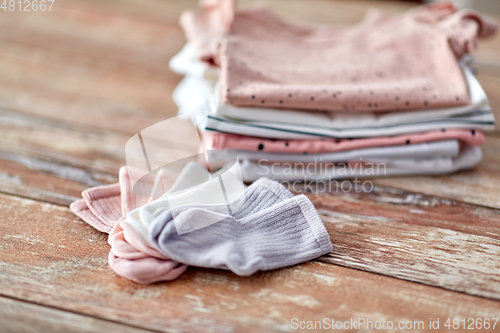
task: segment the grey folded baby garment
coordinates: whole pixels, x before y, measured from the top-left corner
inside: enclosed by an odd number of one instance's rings
[[[259,270],[270,270],[293,265],[313,259],[331,251],[332,245],[325,227],[309,199],[305,195],[294,196],[282,185],[268,179],[262,178],[247,188],[241,202],[237,205],[231,205],[240,208],[230,216],[222,214],[217,207],[185,207],[179,212],[174,213],[175,219],[174,224],[172,211],[167,210],[159,214],[150,225],[149,232],[150,242],[162,253],[173,260],[189,265],[201,267],[228,269],[241,276],[248,276]],[[177,232],[176,225],[201,222],[209,217],[220,221],[203,228],[183,234]]]

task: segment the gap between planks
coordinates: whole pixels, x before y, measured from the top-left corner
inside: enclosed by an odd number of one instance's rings
[[[64,330],[65,333],[117,332],[124,333],[139,333],[155,332],[157,331],[147,330],[141,327],[136,327],[107,319],[93,316],[77,312],[70,311],[66,309],[54,307],[44,304],[37,303],[22,299],[6,296],[0,296],[0,321],[3,333],[20,333],[37,331],[38,332],[52,332]]]

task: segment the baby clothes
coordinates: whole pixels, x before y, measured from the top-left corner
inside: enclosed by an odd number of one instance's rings
[[[343,28],[298,26],[281,20],[264,8],[256,7],[235,12],[220,3],[209,10],[235,14],[211,41],[221,49],[212,48],[210,61],[205,63],[205,72],[200,71],[199,43],[191,44],[195,39],[206,40],[207,34],[187,34],[189,42],[170,62],[171,70],[186,76],[173,93],[181,114],[191,116],[202,132],[210,166],[216,167],[236,157],[240,160],[245,182],[266,176],[279,180],[305,180],[306,173],[299,170],[288,171],[285,163],[296,167],[300,163],[320,165],[345,162],[358,165],[368,162],[387,163],[387,172],[370,176],[397,175],[441,174],[472,167],[481,160],[481,151],[473,148],[484,144],[483,131],[494,130],[494,117],[485,93],[474,75],[472,51],[478,38],[495,34],[497,24],[494,20],[470,11],[458,11],[449,1],[419,7],[395,16],[371,11],[358,26]],[[368,175],[354,172],[342,175],[334,171],[323,170],[308,176],[307,180],[339,179]],[[202,28],[205,24],[203,11],[186,14],[191,20],[181,22],[186,32]],[[218,84],[208,62],[218,68]]]
[[[410,112],[364,112],[360,113],[344,112],[318,112],[282,109],[278,110],[261,106],[257,108],[253,107],[236,106],[229,104],[222,103],[214,89],[210,89],[208,98],[210,102],[212,116],[256,123],[281,123],[313,127],[325,127],[333,129],[348,129],[382,127],[436,120],[442,120],[452,117],[465,116],[479,110],[490,110],[488,99],[483,89],[467,63],[465,58],[459,62],[468,86],[471,103],[463,106],[425,110],[417,110]],[[180,86],[179,90],[185,89],[192,92],[197,90],[202,83],[191,83],[184,87]],[[201,80],[206,80],[199,76],[189,76],[193,78],[197,77]]]
[[[235,207],[240,214],[247,214],[250,209],[255,212],[269,207],[285,199],[291,198],[292,194],[277,183],[263,179],[250,186],[248,190],[231,200],[230,206]],[[160,212],[170,211],[171,209],[168,197],[166,197],[138,208],[128,214],[125,223],[134,228],[138,234],[143,235],[142,239],[148,242],[148,245],[154,247],[155,242],[150,242],[151,237],[150,232],[151,226]],[[223,204],[212,204],[207,208],[205,204],[201,206],[219,213],[227,213],[227,203]],[[191,193],[193,197],[201,190],[193,186],[192,189],[182,194],[189,196]],[[186,166],[183,170],[189,169],[193,172],[201,167],[193,163]],[[174,187],[181,193],[187,187],[176,187],[174,183]],[[197,203],[192,203],[186,207],[190,208],[201,204]],[[182,211],[182,207],[178,207],[175,213]],[[208,171],[203,171],[209,174]]]
[[[216,64],[215,54],[217,53],[219,46],[219,41],[229,30],[233,21],[235,12],[235,0],[200,0],[201,11],[190,10],[183,13],[180,18],[180,23],[187,37],[196,47],[199,59],[206,62],[211,65]]]
[[[478,111],[476,120],[467,117],[463,118],[459,117],[451,118],[447,120],[431,121],[420,123],[374,128],[366,128],[351,130],[335,130],[324,128],[306,128],[299,126],[293,126],[273,123],[269,123],[265,125],[246,122],[239,122],[222,119],[216,117],[208,116],[205,123],[199,123],[199,126],[207,131],[235,134],[247,136],[272,139],[291,140],[309,140],[321,138],[347,139],[377,137],[383,137],[445,129],[473,129],[477,131],[491,131],[495,129],[495,124],[493,114],[489,111]]]
[[[288,162],[278,163],[265,163],[261,160],[258,162],[247,160],[242,161],[241,168],[243,179],[247,182],[251,182],[262,177],[271,177],[277,181],[292,182],[328,181],[357,178],[368,178],[389,176],[428,175],[442,175],[472,168],[478,164],[482,158],[482,152],[480,147],[475,147],[465,146],[457,157],[432,157],[420,159],[399,159],[378,161],[377,159],[369,160],[365,163],[356,162],[352,164],[348,163],[292,163]]]
[[[84,194],[85,200],[73,204],[71,208],[87,221],[107,230],[112,227],[108,240],[111,247],[108,259],[109,265],[118,275],[142,284],[174,280],[186,270],[188,264],[204,267],[227,268],[240,275],[249,275],[259,270],[268,270],[287,266],[310,260],[328,252],[332,249],[328,234],[312,203],[304,196],[295,197],[283,186],[267,179],[258,180],[229,206],[238,208],[231,215],[226,214],[225,205],[212,205],[195,204],[176,208],[175,214],[168,204],[168,197],[150,198],[139,197],[133,192],[130,180],[133,169],[122,167],[120,171],[120,183],[94,188]],[[194,163],[189,163],[174,184],[173,179],[163,179],[161,184],[169,184],[170,192],[197,191],[193,179],[205,179],[209,172]],[[192,223],[210,218],[216,216],[220,221],[200,229],[179,235],[175,225]],[[183,261],[172,260],[167,253],[171,253]],[[92,212],[82,206],[87,202],[93,208]],[[162,222],[168,222],[168,229],[161,228]],[[122,210],[128,218],[119,215]],[[87,210],[91,213],[80,213]],[[161,237],[161,245],[157,242]],[[175,217],[177,224],[172,221]]]
[[[123,225],[123,221],[127,213],[144,205],[157,198],[140,196],[134,193],[131,180],[138,176],[141,172],[136,172],[131,168],[121,167],[119,176],[121,193],[122,211],[122,215],[111,231],[107,241],[111,246],[108,258],[108,263],[115,273],[121,276],[141,284],[148,284],[156,282],[173,280],[180,276],[187,268],[187,266],[172,260],[141,242],[140,237]],[[170,173],[158,173],[156,177],[162,177],[161,183],[171,187],[176,179]]]
[[[213,99],[212,88],[206,79],[195,76],[188,76],[181,82],[174,92],[174,99],[178,106],[180,114],[193,114],[199,127],[213,132],[232,133],[271,138],[292,139],[311,139],[319,137],[350,138],[395,135],[436,129],[467,128],[490,130],[494,129],[494,117],[483,89],[468,67],[464,65],[463,69],[467,79],[471,95],[471,104],[466,106],[446,109],[427,110],[407,112],[365,113],[335,113],[292,111],[255,108],[234,107],[218,103],[217,99]]]
[[[264,8],[247,9],[236,12],[231,25],[226,34],[217,34],[221,49],[212,61],[220,65],[222,101],[236,105],[263,106],[277,108],[331,111],[369,112],[426,109],[466,105],[470,103],[466,85],[456,58],[472,51],[476,44],[477,37],[487,37],[495,32],[497,24],[494,20],[470,11],[458,11],[449,1],[420,7],[399,15],[392,16],[375,11],[369,12],[362,22],[356,26],[347,28],[305,27],[282,21]],[[210,31],[205,19],[196,19],[189,22],[200,30]],[[193,30],[184,23],[185,31]]]
[[[134,232],[125,233],[120,220],[111,231],[108,241],[112,248],[109,253],[108,262],[113,271],[123,277],[142,284],[148,284],[163,281],[170,281],[176,279],[187,269],[187,265],[184,265],[170,259],[153,249],[145,246],[135,235]]]
[[[482,132],[474,130],[464,130],[456,129],[444,130],[433,131],[404,135],[385,137],[380,137],[361,139],[339,139],[293,140],[275,140],[223,133],[214,133],[208,132],[204,134],[204,139],[207,144],[207,149],[222,150],[226,149],[293,154],[315,154],[373,147],[378,147],[415,144],[445,140],[450,139],[455,139],[473,146],[481,146],[484,142],[484,136]]]
[[[246,160],[268,162],[293,162],[313,163],[336,162],[369,161],[375,159],[380,162],[384,161],[389,162],[395,159],[419,159],[427,157],[454,157],[458,156],[461,144],[456,140],[444,140],[435,142],[395,146],[379,147],[356,149],[345,151],[315,154],[272,153],[266,152],[239,150],[207,150],[208,159],[210,166],[215,168],[235,160],[236,156],[241,161]]]
[[[174,91],[173,98],[179,109],[179,114],[193,114],[198,125],[201,129],[254,136],[289,139],[312,138],[320,136],[342,138],[395,135],[405,133],[435,129],[460,127],[490,130],[494,129],[494,118],[486,94],[472,72],[470,61],[471,55],[460,60],[459,64],[464,74],[468,86],[471,103],[465,106],[428,110],[389,112],[364,112],[360,113],[342,112],[318,112],[294,110],[277,110],[263,106],[253,107],[235,106],[221,102],[211,82],[195,68],[201,67],[201,62],[194,57],[192,45],[187,44],[179,53],[171,59],[170,66],[173,71],[186,76]]]
[[[118,220],[122,215],[120,193],[120,184],[112,184],[110,185],[101,186],[90,188],[82,192],[83,200],[77,200],[70,205],[70,209],[83,220],[96,229],[102,232],[109,233]]]
[[[312,203],[303,195],[299,195],[261,211],[238,219],[234,216],[229,216],[219,222],[202,229],[178,236],[170,215],[161,216],[153,227],[153,234],[161,251],[182,262],[197,266],[204,267],[228,269],[240,276],[248,276],[260,270],[264,271],[293,265],[316,258],[331,251],[332,247],[328,234]],[[204,218],[209,215],[218,213],[200,208],[194,208],[181,213],[175,218],[188,220]]]
[[[126,213],[147,203],[151,198],[138,196],[132,190],[130,178],[136,178],[140,173],[131,168],[121,167],[119,174],[119,183],[110,185],[94,187],[86,190],[82,193],[84,200],[78,200],[71,204],[70,209],[81,218],[96,229],[110,234],[108,239],[111,249],[107,261],[114,272],[121,276],[139,283],[146,284],[162,281],[174,280],[184,272],[187,266],[171,260],[138,240],[138,236],[122,227],[121,223]],[[168,178],[168,174],[163,174],[163,183],[171,185],[176,178]]]
[[[146,204],[150,198],[136,195],[132,190],[130,186],[130,178],[134,179],[140,177],[141,173],[133,168],[121,167],[119,173],[119,183],[108,185],[93,187],[82,192],[83,200],[77,200],[70,205],[70,209],[83,220],[98,230],[109,234],[111,230],[124,215],[129,211]],[[172,184],[174,180],[172,178],[164,177],[165,182]]]
[[[171,210],[162,208],[157,204],[149,204],[129,214],[125,223],[129,225],[161,253],[186,264],[204,267],[228,269],[239,275],[249,275],[259,270],[275,269],[295,264],[315,258],[332,250],[332,246],[327,232],[312,204],[305,196],[294,197],[288,190],[278,183],[262,178],[253,183],[237,201],[242,200],[241,204],[231,204],[240,208],[230,216],[222,214],[219,206],[194,205],[183,208],[174,216]],[[176,225],[205,219],[216,215],[221,220],[202,229],[179,235]]]

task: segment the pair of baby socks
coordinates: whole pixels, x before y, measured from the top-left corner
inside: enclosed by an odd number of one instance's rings
[[[331,251],[332,247],[327,231],[309,199],[303,195],[293,196],[283,185],[265,178],[261,178],[246,189],[243,195],[229,205],[239,208],[230,215],[225,213],[225,208],[221,205],[195,205],[168,209],[160,206],[158,201],[167,199],[160,198],[154,205],[148,204],[128,214],[125,223],[134,226],[146,241],[159,252],[175,261],[194,266],[212,268],[228,269],[236,274],[244,276],[250,275],[259,270],[269,270],[289,266],[313,259]],[[218,221],[202,228],[185,233],[178,233],[178,227],[187,224],[193,225],[204,224],[206,219]],[[141,219],[147,220],[147,224],[142,224]]]
[[[135,170],[124,167],[120,170],[120,183],[90,189],[83,192],[84,199],[71,204],[71,209],[85,221],[99,230],[110,234],[108,240],[111,246],[108,259],[110,266],[118,275],[142,284],[173,280],[180,276],[189,265],[230,270],[239,275],[246,276],[261,270],[269,270],[292,265],[313,259],[331,251],[332,247],[328,234],[312,203],[303,195],[295,196],[282,185],[266,178],[256,181],[228,204],[209,204],[195,203],[171,208],[168,203],[169,194],[182,193],[189,196],[190,190],[195,192],[199,189],[192,181],[195,174],[203,174],[202,180],[212,176],[198,165],[188,165],[175,182],[173,178],[163,180],[171,189],[168,193],[156,199],[138,196],[133,192],[130,180]],[[200,228],[187,228],[194,231],[179,233],[178,228],[184,225],[204,225]],[[206,226],[206,220],[218,221]]]

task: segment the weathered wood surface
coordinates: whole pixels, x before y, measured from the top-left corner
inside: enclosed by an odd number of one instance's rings
[[[2,333],[58,332],[65,333],[84,333],[107,332],[140,333],[153,332],[151,331],[133,327],[129,325],[118,324],[110,321],[82,315],[45,306],[9,298],[4,297],[0,297],[0,323]]]
[[[124,160],[124,146],[129,135],[107,131],[30,116],[25,114],[0,110],[0,190],[5,192],[60,204],[68,205],[77,198],[81,197],[80,192],[89,187],[117,181],[117,173]]]
[[[72,202],[81,196],[80,192],[89,187],[116,182],[119,168],[125,164],[125,144],[132,135],[129,134],[94,128],[85,125],[73,124],[0,109],[0,191],[4,192],[68,206]],[[178,128],[179,134],[173,136],[174,140],[180,140],[171,143],[164,148],[165,154],[172,156],[182,156],[188,145],[181,137],[183,128]]]
[[[386,198],[389,188],[377,195],[371,195],[359,200],[355,198],[356,192],[344,197],[331,196],[312,199],[319,209],[325,213],[323,217],[332,235],[332,240],[336,245],[331,261],[344,266],[363,269],[383,274],[492,298],[499,298],[498,263],[495,259],[499,252],[496,236],[500,235],[500,218],[496,210],[478,207],[431,196],[422,199],[422,195],[415,193],[396,192],[397,198]],[[2,191],[35,199],[66,205],[77,198],[82,190],[90,186],[116,181],[117,170],[123,162],[123,146],[130,135],[94,129],[84,126],[43,119],[18,113],[1,112],[0,133],[0,140],[1,176],[0,183]],[[387,183],[396,187],[402,187],[401,182],[411,190],[420,185],[422,193],[434,186],[439,194],[468,202],[476,200],[478,204],[498,206],[496,202],[488,203],[487,198],[496,198],[499,185],[499,153],[490,156],[475,170],[444,177],[410,177],[376,180],[376,183]],[[446,232],[459,232],[440,245],[433,244],[432,234],[439,238]],[[500,138],[488,138],[488,143],[492,143],[487,153],[500,149]],[[342,237],[342,228],[360,229],[349,237]],[[489,248],[488,252],[470,248],[474,241]],[[434,250],[434,245],[452,253],[446,258]],[[405,259],[390,261],[388,253],[395,260],[400,253]],[[399,223],[409,218],[420,223]],[[465,183],[463,174],[469,174],[470,184]],[[426,209],[430,206],[432,219],[428,220],[429,213],[419,207]],[[455,188],[467,186],[471,189],[463,192]],[[454,237],[458,239],[452,244],[447,242]],[[350,200],[358,204],[346,205]],[[404,245],[410,248],[394,249]],[[344,211],[344,207],[350,207],[351,211]],[[471,267],[472,257],[476,266]]]
[[[497,259],[500,255],[500,210],[486,208],[442,198],[377,187],[370,193],[361,192],[337,193],[334,188],[330,193],[322,187],[311,186],[300,188],[296,186],[297,191],[306,193],[317,209],[330,235],[334,248],[330,254],[321,258],[322,261],[359,269],[475,295],[500,300],[500,263]]]
[[[190,269],[178,281],[144,287],[117,277],[106,265],[108,248],[105,235],[84,224],[65,207],[0,194],[0,295],[41,304],[36,305],[0,298],[0,325],[7,321],[14,332],[26,329],[21,323],[37,325],[47,332],[52,322],[43,317],[54,317],[61,331],[79,331],[77,326],[90,331],[136,331],[132,326],[163,331],[266,331],[290,331],[290,319],[321,320],[326,317],[345,320],[362,317],[374,320],[423,320],[452,317],[499,317],[500,311],[499,299],[500,183],[500,134],[498,130],[488,135],[484,151],[485,159],[476,169],[449,176],[376,179],[377,192],[369,194],[327,194],[311,198],[320,212],[335,245],[332,253],[315,262],[244,278],[216,270]],[[52,13],[0,13],[0,192],[67,206],[88,186],[116,182],[118,169],[124,162],[124,143],[136,132],[174,115],[177,110],[169,97],[180,78],[167,69],[167,60],[183,46],[184,38],[177,22],[182,9],[196,7],[196,1],[92,0],[64,0],[55,2]],[[369,5],[399,13],[414,3],[361,1],[264,1],[283,16],[304,23],[351,24],[359,21]],[[493,39],[480,43],[477,57],[479,76],[496,114],[500,117],[500,34]],[[179,141],[169,149],[169,154],[181,153],[183,140],[179,135]],[[82,325],[73,325],[63,318],[69,318]],[[243,7],[252,1],[242,1]]]
[[[482,149],[483,153],[483,159],[480,164],[473,169],[459,172],[445,176],[394,177],[374,179],[373,182],[376,184],[398,188],[413,192],[439,196],[475,204],[487,206],[499,209],[500,207],[500,137],[488,136]]]
[[[160,24],[144,20],[140,16],[98,11],[88,3],[55,3],[51,12],[0,12],[0,68],[2,72],[0,79],[0,107],[11,110],[19,110],[47,117],[61,119],[71,123],[76,123],[133,133],[175,114],[175,107],[170,96],[180,77],[168,70],[168,59],[180,49],[184,42],[183,34],[177,24],[177,18],[170,17],[168,24]],[[141,6],[140,2],[136,2],[128,9],[133,10]],[[114,1],[114,6],[120,7],[120,3]],[[169,7],[163,6],[165,13]]]
[[[118,277],[108,268],[106,259],[109,248],[105,235],[96,231],[78,219],[65,207],[0,194],[0,220],[10,222],[0,224],[1,247],[0,266],[0,294],[81,314],[159,331],[204,332],[251,332],[292,331],[290,319],[309,320],[364,318],[397,322],[423,320],[427,325],[429,318],[468,317],[499,317],[500,303],[494,301],[324,263],[314,262],[243,278],[224,271],[190,268],[179,280],[145,287]]]

